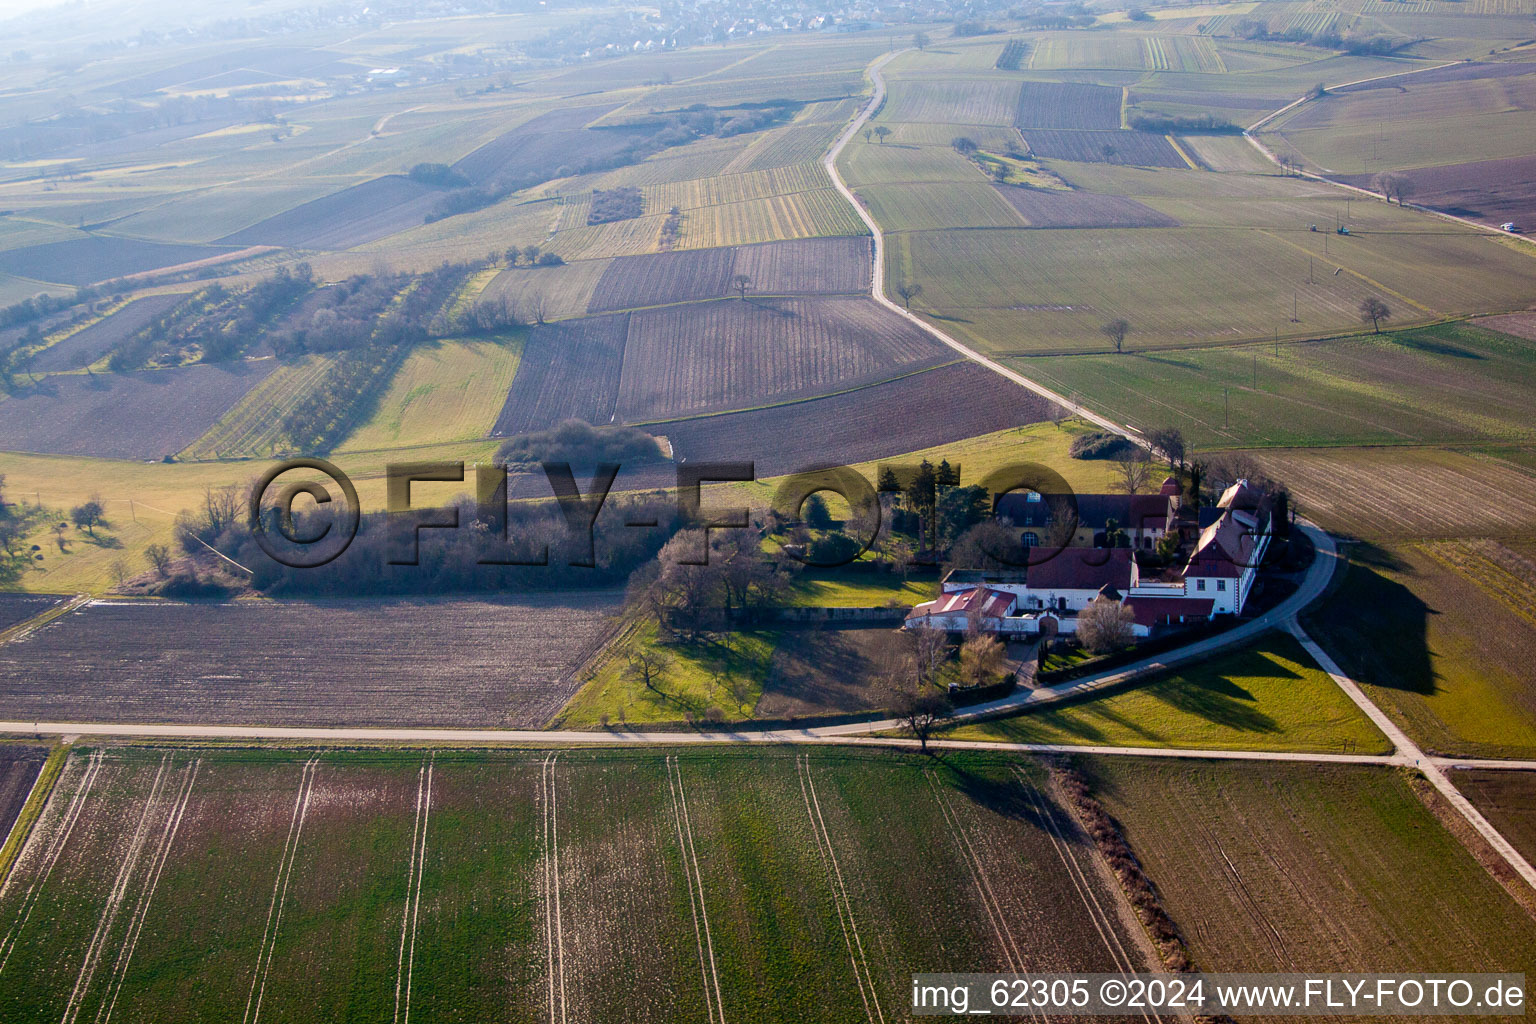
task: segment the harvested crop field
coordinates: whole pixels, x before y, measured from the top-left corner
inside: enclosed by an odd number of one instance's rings
[[[0,631],[4,631],[44,612],[58,603],[62,598],[49,595],[39,595],[12,593],[2,593],[0,597]]]
[[[277,368],[277,360],[269,359],[229,365],[198,364],[172,369],[119,374],[55,375],[43,379],[38,385],[0,400],[0,450],[91,456],[124,459],[156,459],[179,452],[205,432],[243,396]]]
[[[850,1022],[907,1019],[914,971],[1146,971],[1150,966],[1134,917],[1097,855],[1033,763],[976,754],[937,761],[877,752],[713,751],[240,751],[198,748],[96,748],[73,753],[0,901],[10,955],[0,978],[0,1015],[18,1024],[114,1009],[124,1020],[215,1019],[253,999],[270,1019],[465,1020]]]
[[[516,435],[546,428],[572,416],[602,426],[614,419],[630,313],[540,325],[529,332],[517,373],[492,432],[494,436]]]
[[[584,126],[614,109],[616,104],[558,109],[539,116],[483,145],[453,164],[455,172],[481,185],[531,174],[555,177],[557,167],[565,165],[575,166],[583,160],[616,151],[645,133],[631,128],[587,130]]]
[[[959,362],[855,391],[788,405],[659,424],[647,429],[668,438],[676,455],[691,462],[754,460],[759,479],[800,470],[816,464],[853,464],[907,453],[1048,418],[1048,402],[981,366]]]
[[[1182,168],[1188,166],[1169,142],[1165,136],[1135,131],[1067,131],[1030,129],[1024,132],[1025,139],[1032,153],[1038,157],[1088,163],[1105,163],[1129,166]]]
[[[868,291],[871,259],[870,239],[857,236],[803,239],[746,246],[689,250],[662,254],[619,257],[608,264],[593,294],[588,310],[598,312],[718,298],[736,293],[733,278],[740,273],[749,277],[748,295],[818,295],[862,293]]]
[[[275,215],[223,238],[222,243],[234,245],[274,245],[308,249],[345,250],[420,225],[426,213],[441,196],[439,190],[398,175],[390,175],[362,183]]]
[[[1014,123],[1021,129],[1120,129],[1122,93],[1119,87],[1087,84],[1047,82],[1025,82],[1022,87]]]
[[[49,372],[74,368],[83,359],[94,363],[160,316],[168,312],[186,298],[185,293],[151,295],[136,299],[106,318],[39,352],[32,361],[31,368],[39,372]]]
[[[996,190],[1033,228],[1135,227],[1178,227],[1180,222],[1129,197],[1094,194],[1074,191],[1042,190],[1008,186],[995,186]]]
[[[619,388],[617,418],[628,423],[667,419],[816,395],[869,383],[952,360],[954,355],[918,328],[865,299],[733,300],[639,312],[631,316]]]
[[[620,257],[610,262],[597,285],[588,308],[591,313],[721,297],[729,292],[735,251],[727,247],[658,254]]]
[[[0,273],[11,274],[31,279],[80,286],[224,255],[232,250],[225,245],[183,245],[108,236],[93,235],[59,242],[41,244],[0,252]]]
[[[47,747],[12,744],[0,745],[0,836],[8,836],[22,808],[25,804],[49,752]]]
[[[812,397],[869,384],[954,360],[954,356],[914,326],[862,298],[776,299],[751,298],[672,306],[543,326],[531,331],[520,368],[495,429],[496,435],[524,433],[574,417],[598,424],[663,420]]]
[[[1339,534],[1377,539],[1518,535],[1536,530],[1536,477],[1497,459],[1448,450],[1389,447],[1253,453],[1256,461],[1273,478],[1284,482],[1300,512],[1324,527]]]
[[[210,604],[95,602],[69,614],[24,639],[0,647],[0,717],[132,722],[202,722],[252,725],[538,727],[556,713],[578,686],[571,674],[605,637],[620,596],[595,592],[470,600],[414,601],[245,602]]]
[[[1453,783],[1527,860],[1536,862],[1536,772],[1500,770],[1456,770],[1449,773]]]
[[[1374,91],[1387,89],[1401,91],[1404,85],[1415,87],[1433,83],[1521,77],[1533,73],[1533,68],[1529,63],[1516,61],[1499,63],[1469,61],[1417,72],[1409,76],[1394,76],[1372,81],[1366,81],[1330,89],[1331,93],[1344,94]]]
[[[1474,322],[1477,326],[1522,338],[1536,342],[1536,312],[1527,312],[1479,319]]]
[[[1141,757],[1087,761],[1096,792],[1120,825],[1203,971],[1531,971],[1536,968],[1536,924],[1427,810],[1400,774],[1389,769],[1301,765],[1174,762]]]
[[[1525,232],[1536,230],[1536,155],[1396,171],[1412,184],[1411,203],[1496,226],[1513,221]],[[1358,187],[1374,189],[1374,174],[1336,175],[1339,180]]]

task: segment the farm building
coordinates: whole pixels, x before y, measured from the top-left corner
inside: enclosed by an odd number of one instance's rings
[[[1075,615],[1099,598],[1122,602],[1133,610],[1136,636],[1148,636],[1155,628],[1211,619],[1220,614],[1240,615],[1247,601],[1273,532],[1269,506],[1246,481],[1239,481],[1223,493],[1216,507],[1208,511],[1210,521],[1181,546],[1188,549],[1176,567],[1156,572],[1143,569],[1131,548],[1063,547],[1042,561],[1005,573],[955,569],[942,580],[940,598],[916,605],[907,616],[903,628],[934,628],[952,632],[978,631],[1005,634],[1076,633]],[[1159,522],[1156,536],[1161,537],[1165,523]],[[1171,503],[1176,494],[1158,495]]]
[[[1171,475],[1162,484],[1158,494],[1079,494],[1067,503],[1045,499],[1037,492],[1009,492],[998,497],[994,507],[996,516],[1021,530],[1021,542],[1029,547],[1065,542],[1071,547],[1109,547],[1108,534],[1116,529],[1123,531],[1131,547],[1150,550],[1163,538],[1171,516],[1176,522],[1183,507],[1181,483]],[[1058,526],[1062,532],[1071,528],[1070,538],[1058,537]]]

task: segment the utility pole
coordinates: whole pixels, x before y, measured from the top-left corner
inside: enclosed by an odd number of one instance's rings
[[[1293,315],[1291,319],[1292,323],[1299,323],[1299,290],[1293,290]]]
[[[1257,387],[1257,354],[1255,350],[1253,354],[1253,373],[1252,386],[1255,391]]]
[[[1315,283],[1313,274],[1314,266],[1314,257],[1309,255],[1309,277],[1308,279],[1310,285]]]
[[[1230,422],[1229,388],[1223,388],[1224,404],[1224,429],[1228,429]]]

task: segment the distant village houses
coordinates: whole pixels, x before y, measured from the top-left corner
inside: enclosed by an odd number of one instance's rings
[[[907,615],[904,627],[1007,635],[1074,634],[1077,614],[1098,598],[1126,604],[1134,617],[1133,634],[1144,638],[1160,628],[1242,613],[1274,533],[1275,508],[1243,479],[1226,489],[1214,508],[1199,508],[1184,498],[1179,480],[1169,477],[1156,495],[1078,495],[1074,514],[1032,492],[1004,494],[995,504],[998,518],[1018,530],[1024,548],[1060,548],[1025,567],[1002,571],[954,570],[944,578],[938,599],[918,604]],[[1135,554],[1160,547],[1170,555],[1168,566],[1158,570],[1143,569]]]

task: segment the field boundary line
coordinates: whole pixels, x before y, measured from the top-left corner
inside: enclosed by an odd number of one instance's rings
[[[1020,767],[1014,766],[1012,770],[1017,780],[1024,788],[1034,808],[1048,826],[1047,834],[1107,951],[1117,968],[1129,974],[1136,972],[1136,965],[1115,931],[1113,920],[1099,899],[1071,844],[1062,831],[1059,818],[1053,811],[1054,800],[1026,777]],[[1162,1017],[1154,1008],[1142,1009],[1143,1020],[1162,1022]],[[1067,808],[1065,812],[1079,833],[1085,832]],[[1085,833],[1096,854],[1098,848]],[[1153,965],[1163,966],[1154,960]]]
[[[1113,924],[1082,868],[1075,852],[1071,848],[1050,802],[1025,775],[1020,767],[1014,766],[1012,770],[1016,780],[1023,788],[1034,810],[1047,825],[1046,832],[1074,887],[1083,903],[1092,924],[1117,967],[1134,974],[1135,964],[1113,929]]]
[[[259,1017],[267,980],[275,948],[282,910],[308,809],[319,758],[315,756],[305,763],[301,772],[300,783],[291,818],[289,831],[280,860],[268,917],[258,952],[258,961],[242,1024],[255,1024]]]
[[[665,762],[684,870],[689,889],[689,895],[705,997],[707,1020],[725,1023],[723,1001],[720,992],[717,968],[708,921],[703,882],[696,855],[682,774],[676,755],[669,755]],[[713,999],[711,999],[711,982],[713,986]]]
[[[1535,242],[1527,236],[1510,234],[1466,218],[1417,204],[1409,204],[1408,208],[1451,222],[1469,227],[1486,236],[1525,244],[1513,246],[1514,251],[1536,256],[1536,252],[1530,248]],[[1243,136],[1271,163],[1278,167],[1283,167],[1273,151],[1254,134],[1276,119],[1312,101],[1313,96],[1305,95],[1266,115],[1243,130]],[[1452,61],[1447,63],[1342,83],[1329,87],[1330,91],[1346,89],[1353,86],[1457,66],[1470,61]],[[1383,198],[1381,194],[1328,177],[1328,173],[1317,173],[1296,167],[1295,173],[1309,179],[1329,184],[1337,188],[1375,199]],[[1283,135],[1283,129],[1276,128],[1272,130]]]
[[[405,989],[406,1013],[408,1020],[409,992],[406,962],[407,936],[409,931],[410,944],[413,958],[415,929],[412,909],[419,899],[418,847],[424,857],[424,800],[429,799],[428,764],[424,762],[418,772],[418,789],[415,805],[415,814],[409,858],[405,900],[402,915],[401,937],[397,962],[397,978],[395,988],[392,1021],[399,1022],[401,1013],[402,985]]]
[[[68,600],[54,605],[0,633],[0,644],[5,644],[22,639],[56,620],[88,603],[91,599],[91,595],[82,593],[75,595]]]
[[[0,849],[0,892],[4,891],[9,881],[11,870],[19,860],[61,776],[69,755],[69,747],[60,744],[53,747],[42,765],[25,801]]]
[[[93,981],[108,935],[115,924],[130,883],[139,861],[155,806],[163,791],[165,778],[172,760],[172,754],[168,752],[162,756],[160,765],[145,801],[144,807],[103,909],[61,1020],[62,1024],[72,1024],[77,1019],[84,997]]]
[[[435,764],[435,751],[427,765],[425,802],[422,814],[420,851],[417,857],[414,902],[411,911],[410,946],[406,960],[405,999],[403,1023],[408,1024],[410,1011],[410,1000],[414,969],[414,950],[417,936],[422,883],[424,872]]]
[[[547,953],[549,961],[549,1007],[551,1024],[557,1019],[556,998],[558,993],[559,1012],[558,1018],[563,1024],[567,1020],[565,975],[563,957],[563,925],[561,907],[558,847],[558,827],[555,767],[559,754],[555,752],[548,755],[541,764],[541,794],[543,798],[543,833],[545,860],[545,924]]]
[[[834,904],[844,936],[855,978],[868,1020],[873,1024],[878,1019],[883,1024],[884,1020],[868,969],[852,908],[823,819],[819,816],[819,802],[813,809],[814,783],[810,775],[809,758],[799,754],[796,758],[797,776],[801,786],[803,799],[818,851],[827,874]]]
[[[96,1020],[102,1024],[110,1020],[116,1005],[144,923],[187,807],[201,763],[201,758],[196,758],[190,765],[156,851],[151,860],[144,891],[137,902],[108,984],[107,995],[97,1013]]]
[[[79,819],[84,803],[95,783],[103,758],[103,751],[94,752],[82,774],[80,785],[66,810],[64,819],[44,856],[44,866],[38,877],[34,878],[23,898],[23,904],[14,923],[0,943],[0,973],[3,973],[20,935],[40,897],[42,887],[46,884],[63,852],[69,836]]]

